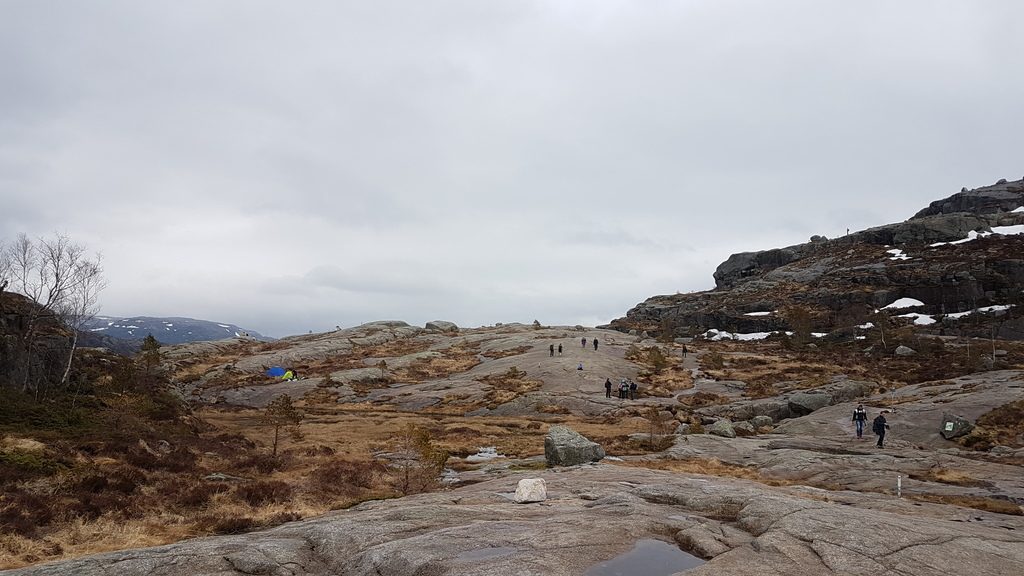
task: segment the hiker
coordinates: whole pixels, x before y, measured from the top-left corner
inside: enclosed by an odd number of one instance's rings
[[[563,349],[562,344],[559,344],[557,349],[559,355],[563,355],[562,354]]]
[[[625,379],[621,379],[619,387],[619,399],[626,399],[629,387]]]
[[[290,381],[294,379],[294,373],[292,369],[287,369],[283,375],[282,376],[282,380],[286,381]]]
[[[886,431],[889,427],[884,416],[889,411],[884,410],[873,420],[873,431],[878,437],[877,447],[884,448],[883,444],[886,433]]]
[[[581,344],[583,348],[586,348],[587,343],[587,339],[588,338],[585,337],[581,338]]]
[[[636,383],[630,379],[629,382],[629,389],[630,399],[635,401],[638,388]]]
[[[683,344],[682,347],[682,358],[685,359],[687,355],[688,350],[685,344]]]
[[[596,352],[598,349],[599,343],[597,338],[595,337],[593,340],[593,347]]]
[[[864,427],[867,418],[867,414],[862,404],[858,404],[857,408],[853,411],[853,422],[855,423],[856,433],[857,440],[862,440]]]
[[[582,371],[583,369],[583,365],[581,361],[578,365],[577,370]]]
[[[611,398],[611,395],[612,383],[610,379],[611,378],[607,378],[605,384],[604,383],[606,394],[606,398]]]
[[[549,347],[550,356],[553,357],[554,355],[554,348],[555,350],[554,344],[550,344]]]

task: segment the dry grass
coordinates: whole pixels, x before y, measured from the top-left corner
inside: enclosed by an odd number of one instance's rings
[[[910,474],[911,478],[916,480],[923,481],[940,483],[965,487],[980,487],[991,486],[991,483],[986,481],[977,479],[961,471],[942,468],[931,469],[924,473]]]
[[[913,500],[944,504],[976,509],[995,513],[1019,516],[1024,515],[1020,506],[1009,501],[995,498],[960,495],[942,495],[927,493],[913,493],[905,496]]]
[[[526,345],[502,350],[491,350],[481,353],[481,356],[491,359],[499,359],[523,354],[532,350],[533,347]]]

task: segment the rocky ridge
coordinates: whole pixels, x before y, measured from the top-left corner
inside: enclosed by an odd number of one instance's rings
[[[606,326],[620,330],[689,336],[715,329],[743,335],[793,329],[787,310],[797,306],[809,312],[813,330],[826,333],[845,328],[849,339],[868,314],[903,298],[914,298],[922,305],[903,311],[920,314],[904,319],[941,334],[989,335],[994,327],[999,338],[1024,339],[1024,299],[1020,290],[1024,277],[1024,179],[962,192],[935,202],[905,222],[880,226],[831,240],[817,236],[806,244],[732,255],[715,270],[716,289],[704,292],[651,297]],[[984,309],[995,306],[999,308],[989,313]]]

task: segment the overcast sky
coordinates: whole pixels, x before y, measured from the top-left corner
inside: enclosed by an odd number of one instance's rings
[[[108,286],[102,297],[104,315],[192,316],[235,324],[276,337],[379,319],[448,320],[467,326],[538,319],[545,324],[604,324],[652,295],[713,288],[712,272],[730,253],[777,247],[905,219],[930,202],[960,190],[1024,176],[1024,2],[632,1],[375,1],[341,2],[0,0],[0,238],[63,232],[103,254]]]

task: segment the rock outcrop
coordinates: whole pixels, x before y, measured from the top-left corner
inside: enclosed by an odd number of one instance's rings
[[[549,467],[562,466],[572,466],[602,460],[606,455],[604,449],[598,444],[591,441],[568,427],[562,426],[552,426],[545,438],[545,459]]]
[[[985,335],[995,326],[998,338],[1024,339],[1024,305],[1019,294],[1024,280],[1024,211],[1024,181],[1015,181],[964,192],[936,202],[907,221],[876,227],[833,239],[818,237],[815,241],[788,247],[732,255],[714,271],[716,288],[712,291],[651,297],[607,326],[624,332],[645,331],[657,336],[667,329],[675,337],[695,336],[712,329],[745,334],[792,330],[788,310],[799,307],[807,312],[813,332],[835,332],[838,338],[853,339],[865,315],[907,296],[924,302],[917,315],[896,322],[917,323],[920,329],[959,335]],[[1019,304],[997,320],[994,313],[983,312],[987,306]]]
[[[30,389],[43,388],[59,383],[72,348],[72,332],[53,317],[51,313],[46,313],[30,300],[18,294],[0,291],[0,387],[22,388],[26,386]]]

